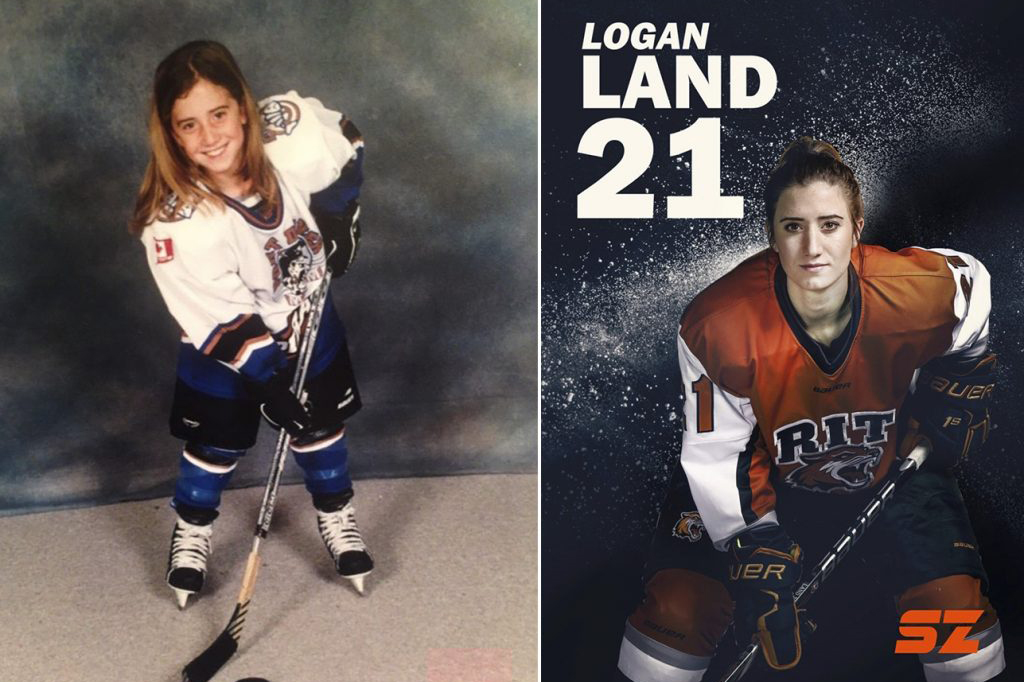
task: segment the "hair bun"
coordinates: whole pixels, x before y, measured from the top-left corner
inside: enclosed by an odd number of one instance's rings
[[[802,136],[789,144],[781,156],[777,165],[783,165],[791,162],[801,157],[816,156],[827,156],[836,161],[842,163],[842,159],[840,154],[836,148],[828,142],[808,136]]]

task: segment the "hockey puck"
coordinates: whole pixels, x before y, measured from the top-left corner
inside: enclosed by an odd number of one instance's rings
[[[252,677],[240,679],[235,682],[270,682],[264,678]]]

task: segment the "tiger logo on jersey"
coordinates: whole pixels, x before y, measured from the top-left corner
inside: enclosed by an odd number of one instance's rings
[[[895,409],[879,411],[861,411],[831,414],[822,418],[819,422],[809,419],[799,419],[775,430],[773,435],[776,452],[775,463],[789,485],[814,492],[841,493],[854,492],[870,486],[875,481],[875,472],[880,463],[895,420]]]
[[[264,105],[260,111],[263,121],[263,143],[269,143],[282,136],[290,135],[298,124],[301,117],[301,112],[297,104],[287,100],[271,100]]]
[[[698,511],[690,511],[681,513],[680,518],[673,527],[672,532],[673,537],[693,542],[699,541],[703,536],[704,524]]]
[[[876,468],[882,459],[883,448],[860,445],[845,445],[834,449],[812,454],[801,455],[799,459],[800,465],[788,472],[785,479],[791,486],[815,492],[835,492],[839,493],[852,492],[868,487],[874,480]]]

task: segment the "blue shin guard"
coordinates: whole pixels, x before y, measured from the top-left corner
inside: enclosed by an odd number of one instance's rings
[[[205,510],[216,510],[221,500],[221,493],[228,483],[237,464],[238,458],[244,455],[244,451],[230,450],[196,445],[189,443],[184,449],[181,456],[179,474],[176,484],[172,506],[179,510],[194,508]]]
[[[341,492],[350,489],[352,485],[347,466],[347,447],[344,429],[337,433],[314,443],[299,445],[293,444],[292,449],[297,464],[303,469],[306,488],[314,496]]]

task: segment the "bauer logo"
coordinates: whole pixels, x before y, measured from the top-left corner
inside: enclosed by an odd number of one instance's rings
[[[161,264],[169,262],[174,259],[174,252],[172,238],[167,238],[165,239],[156,239],[154,244],[157,264]]]
[[[967,654],[976,653],[979,649],[979,641],[967,639],[972,625],[976,624],[982,615],[983,610],[909,610],[902,615],[899,628],[901,638],[895,643],[895,653],[916,654]],[[939,636],[936,626],[941,623],[955,626],[947,639],[939,645]]]
[[[843,390],[851,387],[852,384],[849,382],[842,383],[827,387],[821,387],[815,386],[811,389],[816,393],[829,393],[840,390]]]

